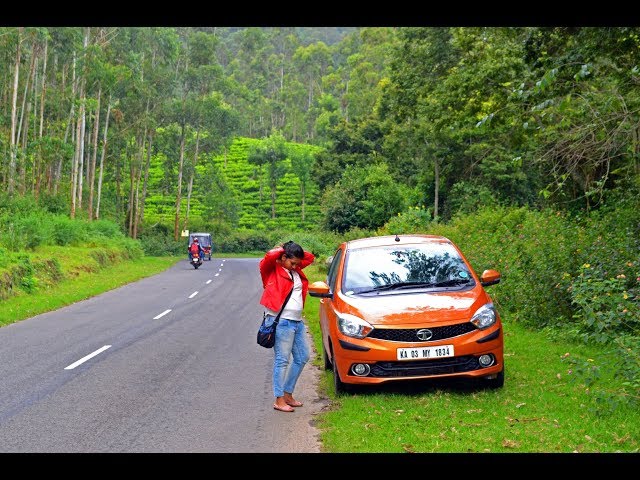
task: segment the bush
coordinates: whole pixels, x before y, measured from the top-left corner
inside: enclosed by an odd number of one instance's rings
[[[571,318],[572,306],[567,290],[570,284],[569,278],[563,274],[575,271],[578,229],[561,214],[550,211],[537,212],[524,207],[487,207],[467,215],[459,214],[448,224],[432,224],[430,233],[443,235],[449,238],[459,246],[478,274],[489,267],[501,272],[504,281],[490,289],[492,296],[503,313],[509,313],[513,320],[522,322],[532,327],[539,328]]]
[[[53,225],[52,240],[55,245],[63,246],[78,245],[86,238],[86,231],[84,222],[71,219],[65,216],[57,215],[52,218]]]
[[[379,234],[384,235],[410,233],[427,233],[432,220],[432,215],[431,210],[423,207],[409,207],[409,208],[393,217],[379,230]]]

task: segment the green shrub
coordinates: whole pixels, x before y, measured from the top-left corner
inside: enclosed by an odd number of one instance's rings
[[[124,234],[120,228],[116,223],[109,220],[99,219],[101,220],[95,220],[86,224],[87,229],[90,236],[99,236],[109,238],[120,238],[124,236]]]
[[[71,219],[65,216],[57,215],[52,218],[53,227],[52,236],[53,244],[61,246],[78,245],[86,238],[85,229],[85,223],[80,221]]]
[[[260,252],[265,252],[273,247],[272,239],[265,232],[251,231],[237,231],[222,238],[213,237],[214,247],[214,252],[227,253]]]
[[[384,226],[379,229],[378,233],[384,235],[410,233],[424,233],[428,231],[432,218],[431,210],[423,207],[409,207],[408,209],[391,218]]]
[[[564,273],[573,272],[576,261],[577,228],[562,215],[551,211],[537,212],[524,207],[485,207],[472,214],[458,214],[447,224],[432,224],[429,233],[443,235],[449,238],[459,246],[478,274],[489,268],[497,270],[502,274],[502,283],[492,287],[490,292],[502,312],[509,313],[512,319],[537,328],[571,318],[571,301],[566,291],[570,283]]]

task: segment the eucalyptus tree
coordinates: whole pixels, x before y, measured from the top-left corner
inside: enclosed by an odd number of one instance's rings
[[[5,75],[3,91],[6,105],[10,105],[10,125],[5,131],[9,137],[5,140],[9,157],[6,173],[6,189],[10,196],[17,192],[23,196],[27,190],[32,191],[35,177],[35,168],[31,163],[33,156],[29,146],[36,143],[40,131],[35,125],[42,98],[39,92],[43,83],[37,78],[42,71],[39,66],[43,64],[42,60],[46,55],[45,49],[47,33],[46,29],[35,27],[17,27],[7,29],[4,35],[3,43],[6,49],[7,60],[11,59],[11,64],[6,66],[11,75]],[[31,132],[28,130],[33,125]]]
[[[266,94],[268,101],[268,109],[271,119],[269,128],[283,131],[288,119],[288,107],[285,93],[289,87],[289,82],[293,78],[291,58],[300,44],[299,40],[295,33],[295,27],[276,27],[268,30],[269,38],[273,46],[273,50],[266,59]]]
[[[307,117],[306,122],[306,136],[305,141],[312,141],[314,137],[313,127],[315,124],[315,118],[313,108],[315,96],[322,94],[322,78],[327,72],[328,68],[332,62],[330,48],[323,42],[317,42],[306,46],[302,46],[298,48],[293,56],[292,60],[303,80],[303,82],[306,86],[306,99],[304,109]]]
[[[542,192],[550,201],[590,208],[599,204],[606,189],[619,185],[630,185],[640,174],[640,135],[640,96],[637,91],[640,80],[640,27],[548,27],[528,29],[524,58],[533,73],[521,83],[518,98],[526,110],[525,127],[535,142],[531,160],[541,167],[547,183]]]
[[[307,186],[311,178],[311,173],[314,161],[315,161],[314,154],[308,149],[302,149],[290,147],[288,150],[288,156],[291,162],[292,171],[298,178],[300,185],[301,209],[301,224],[304,224],[305,220],[306,192]]]
[[[402,41],[392,65],[391,81],[386,87],[379,114],[391,122],[391,132],[386,145],[401,161],[391,166],[399,177],[399,167],[411,184],[432,192],[434,215],[440,216],[440,192],[445,191],[445,203],[455,200],[451,192],[489,189],[497,198],[516,203],[524,203],[529,199],[522,164],[517,160],[525,146],[519,120],[519,108],[511,102],[514,82],[523,75],[522,48],[522,30],[506,28],[429,28],[402,28],[399,33]],[[425,177],[422,172],[429,163],[433,164],[433,175]]]
[[[234,59],[227,65],[226,72],[235,83],[232,96],[228,97],[230,103],[234,104],[238,110],[242,121],[240,133],[246,136],[257,138],[269,135],[271,128],[267,102],[269,81],[268,58],[273,52],[273,46],[269,41],[268,33],[264,28],[256,27],[250,27],[238,31],[234,35],[237,46]]]
[[[347,57],[345,68],[349,74],[342,98],[344,105],[344,118],[348,121],[357,121],[370,115],[375,109],[381,94],[381,88],[387,81],[390,71],[390,65],[394,57],[394,53],[398,42],[396,29],[388,27],[371,27],[359,29],[357,33],[361,39],[358,50]]]
[[[215,53],[219,40],[214,34],[198,31],[189,31],[187,38],[189,67],[185,73],[192,92],[189,97],[189,109],[191,113],[190,124],[193,130],[189,138],[194,144],[192,150],[192,161],[186,170],[188,176],[187,205],[184,221],[184,229],[187,229],[191,198],[196,174],[199,155],[204,154],[218,153],[225,150],[238,128],[238,119],[236,114],[224,100],[223,95],[218,90],[226,90],[227,85],[223,78],[223,71],[217,60]]]
[[[249,162],[261,166],[266,165],[267,169],[267,178],[270,189],[271,203],[271,218],[275,220],[276,216],[275,202],[276,204],[276,192],[278,181],[286,172],[286,168],[283,162],[288,156],[285,139],[281,132],[275,130],[270,136],[264,139],[259,143],[251,147],[247,158]]]
[[[67,194],[67,187],[71,182],[63,181],[65,175],[71,173],[71,163],[75,149],[75,130],[73,126],[77,108],[78,78],[78,53],[82,47],[82,29],[74,27],[57,27],[48,29],[48,42],[47,56],[51,67],[47,69],[47,92],[44,108],[45,119],[42,142],[44,146],[44,173],[48,192],[55,197],[61,189]]]

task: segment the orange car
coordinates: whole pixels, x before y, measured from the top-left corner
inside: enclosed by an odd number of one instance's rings
[[[324,368],[332,369],[336,394],[348,391],[351,385],[378,384],[386,382],[455,377],[478,380],[491,389],[502,387],[504,383],[503,330],[499,315],[484,287],[499,283],[501,274],[494,270],[486,270],[478,277],[458,247],[450,240],[441,236],[413,234],[364,238],[342,243],[332,257],[326,280],[310,284],[309,295],[320,298],[319,318],[322,336]]]

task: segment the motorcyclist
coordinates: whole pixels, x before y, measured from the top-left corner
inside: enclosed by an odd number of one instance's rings
[[[201,246],[200,246],[198,238],[197,237],[193,239],[193,243],[188,247],[189,260],[192,261],[194,256],[192,255],[197,254],[201,260],[202,260],[204,256],[204,252]]]

